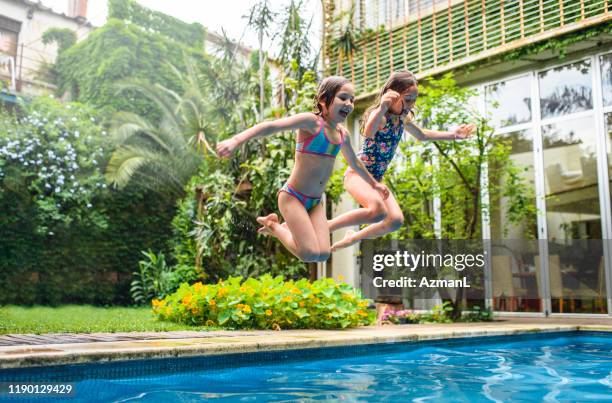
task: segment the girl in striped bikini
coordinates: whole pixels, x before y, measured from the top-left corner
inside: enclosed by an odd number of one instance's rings
[[[399,71],[391,74],[381,91],[375,104],[367,109],[363,117],[361,130],[365,138],[363,146],[357,154],[375,180],[381,182],[405,130],[420,141],[465,139],[470,136],[475,127],[473,124],[459,126],[454,132],[443,132],[419,128],[412,121],[413,115],[412,111],[418,95],[418,83],[413,74],[407,71]],[[372,224],[357,232],[348,230],[344,238],[332,246],[332,251],[349,246],[363,239],[373,239],[399,229],[403,224],[403,214],[392,192],[385,200],[365,184],[350,166],[345,173],[344,182],[345,188],[362,207],[339,216],[329,221],[330,232],[344,227],[365,224]]]
[[[228,157],[240,144],[256,137],[260,137],[287,130],[297,130],[297,143],[294,167],[288,180],[278,193],[278,206],[286,222],[280,225],[277,214],[256,218],[262,226],[260,232],[274,236],[292,253],[304,262],[326,261],[330,254],[330,243],[329,230],[324,206],[320,204],[321,196],[332,172],[336,156],[340,150],[355,174],[383,200],[388,197],[388,189],[373,178],[357,157],[350,143],[350,137],[340,125],[354,109],[354,89],[350,81],[342,77],[334,76],[324,79],[319,87],[316,99],[316,113],[303,113],[277,120],[260,123],[218,144],[216,153],[221,157]]]

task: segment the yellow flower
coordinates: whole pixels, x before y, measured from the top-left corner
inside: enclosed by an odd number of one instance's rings
[[[286,296],[284,297],[283,297],[281,301],[284,302],[292,302],[292,297],[290,296]]]
[[[327,316],[330,320],[333,316],[332,313],[328,313]]]
[[[228,289],[224,287],[223,287],[218,290],[217,296],[221,298],[222,297],[228,294]]]
[[[242,304],[238,304],[237,307],[239,309],[241,309],[246,305]]]
[[[269,309],[265,311],[266,316],[271,316],[272,314],[272,310]]]
[[[243,312],[247,313],[247,314],[252,312],[251,307],[249,305],[245,305],[243,309]]]
[[[315,298],[314,302],[317,303],[321,302],[320,301],[320,299],[319,298]]]
[[[245,286],[241,286],[239,290],[241,291],[239,292],[246,292],[246,290],[247,290]]]
[[[198,292],[203,286],[201,282],[197,282],[194,284],[194,288],[195,292]]]
[[[216,301],[213,299],[211,299],[209,303],[211,306],[215,306],[216,305]]]
[[[300,294],[302,293],[301,290],[296,287],[293,287],[290,292],[294,294]]]
[[[338,281],[343,281],[344,280],[344,276],[342,275],[338,275]]]
[[[305,303],[302,301],[300,301],[299,304],[300,307],[304,307]]]
[[[191,302],[192,296],[192,294],[191,293],[187,293],[182,300],[182,304],[186,306],[187,305]]]

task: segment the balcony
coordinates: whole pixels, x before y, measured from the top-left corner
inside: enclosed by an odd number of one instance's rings
[[[410,0],[410,7],[403,7],[409,11],[399,18],[395,18],[381,29],[357,35],[356,48],[352,54],[347,55],[330,45],[336,38],[332,38],[325,47],[328,73],[343,75],[352,79],[361,98],[366,97],[382,85],[392,70],[409,69],[420,78],[437,74],[479,61],[498,56],[515,49],[580,29],[611,22],[608,0],[449,0],[445,2],[421,0]],[[393,14],[385,9],[386,15]],[[332,29],[326,23],[326,29]],[[335,13],[343,11],[336,9]]]

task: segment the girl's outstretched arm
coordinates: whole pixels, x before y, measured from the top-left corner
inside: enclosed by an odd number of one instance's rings
[[[316,132],[320,124],[317,116],[312,113],[301,113],[292,116],[271,121],[262,122],[217,144],[216,150],[219,157],[229,157],[239,145],[254,138],[267,136],[279,132],[290,130],[302,129],[312,133]]]
[[[381,183],[377,182],[367,170],[361,161],[356,155],[350,141],[350,134],[345,130],[344,140],[341,149],[344,158],[352,169],[373,188],[379,192],[385,201],[389,196],[389,191],[387,187]]]
[[[469,138],[476,126],[473,124],[461,124],[454,132],[446,131],[438,131],[426,129],[423,129],[411,122],[406,122],[405,129],[407,131],[417,139],[421,141],[447,140],[464,139]]]

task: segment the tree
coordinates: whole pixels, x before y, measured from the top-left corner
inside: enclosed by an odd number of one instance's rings
[[[265,87],[264,80],[265,62],[264,64],[265,57],[263,49],[263,44],[264,36],[269,36],[272,21],[275,15],[270,9],[268,4],[268,0],[260,0],[258,3],[254,4],[250,11],[248,19],[248,24],[256,30],[258,34],[259,50],[258,54],[259,60],[259,113],[259,119],[262,120],[264,115],[264,103]]]
[[[161,114],[159,123],[152,122],[144,116],[125,111],[117,112],[113,118],[111,132],[117,148],[113,153],[107,167],[106,175],[109,182],[118,187],[123,188],[132,180],[161,193],[169,193],[179,197],[184,195],[184,187],[192,176],[196,174],[204,160],[201,152],[215,155],[211,145],[216,139],[216,127],[209,118],[215,111],[210,105],[210,98],[204,95],[204,81],[195,64],[188,59],[184,62],[187,67],[186,75],[174,68],[177,79],[181,84],[183,93],[179,94],[159,84],[155,85],[145,82],[127,83],[119,84],[121,88],[139,92],[156,105]]]

